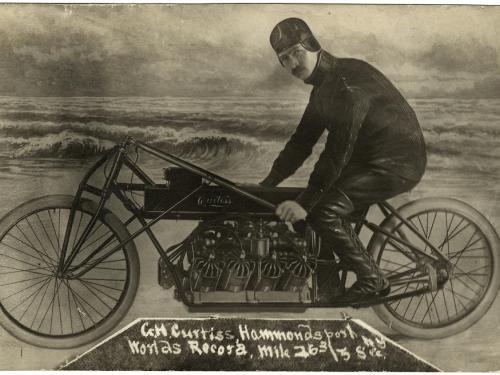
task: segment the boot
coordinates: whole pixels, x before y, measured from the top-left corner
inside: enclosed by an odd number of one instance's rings
[[[318,298],[318,302],[324,304],[335,302],[339,298],[345,294],[345,290],[341,282],[338,272],[332,272],[331,266],[325,265],[318,265],[316,269],[317,275]]]
[[[334,250],[341,260],[347,263],[357,276],[357,280],[345,295],[345,299],[351,301],[355,301],[381,295],[387,295],[390,291],[390,284],[378,267],[373,258],[364,247],[358,237],[349,223],[338,215],[321,215],[311,224],[319,234],[324,242],[325,240]]]
[[[351,300],[357,300],[368,297],[382,295],[387,295],[390,291],[390,284],[379,268],[372,256],[365,248],[359,239],[351,225],[343,219],[339,218],[341,222],[340,225],[346,235],[343,247],[337,247],[335,250],[341,259],[348,263],[350,267],[357,276],[357,280],[346,293],[346,299]]]
[[[337,299],[345,294],[345,289],[343,284],[341,284],[338,270],[332,270],[332,264],[318,264],[316,268],[316,276],[318,296],[318,302],[324,304],[328,304],[336,301]],[[336,258],[332,247],[324,241],[321,242],[318,258],[322,260],[328,260],[333,264],[336,260]]]

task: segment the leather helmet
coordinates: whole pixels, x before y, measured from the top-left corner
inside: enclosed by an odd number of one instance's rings
[[[270,42],[272,47],[275,51],[278,54],[294,45],[299,43],[306,49],[310,51],[315,52],[321,49],[320,45],[305,22],[301,19],[297,18],[288,18],[278,23],[273,29],[270,35]]]

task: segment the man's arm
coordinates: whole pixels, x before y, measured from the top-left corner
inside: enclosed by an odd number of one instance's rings
[[[308,187],[296,200],[302,207],[308,211],[319,201],[323,193],[329,190],[341,174],[342,169],[346,166],[350,159],[355,146],[359,131],[368,112],[370,105],[369,97],[359,89],[354,87],[344,87],[344,94],[341,98],[340,106],[336,106],[339,111],[336,121],[334,131],[330,132],[324,149],[319,158],[310,177]]]
[[[318,115],[310,101],[295,132],[285,146],[275,161],[269,174],[260,184],[267,187],[274,187],[293,174],[303,163],[310,155],[314,146],[324,131],[324,127],[321,123]]]

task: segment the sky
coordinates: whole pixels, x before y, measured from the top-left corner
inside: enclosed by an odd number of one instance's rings
[[[0,9],[0,95],[27,96],[229,96],[233,95],[290,96],[309,91],[309,87],[286,73],[279,64],[269,42],[269,34],[276,23],[287,17],[300,17],[308,23],[323,48],[338,57],[352,57],[366,60],[386,74],[405,95],[412,97],[500,98],[500,43],[498,36],[500,21],[500,6],[414,6],[317,4],[313,5],[285,4],[234,4],[66,5],[44,4],[1,4]]]

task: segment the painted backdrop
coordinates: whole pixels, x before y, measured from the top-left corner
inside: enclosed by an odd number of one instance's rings
[[[279,64],[269,44],[269,32],[280,19],[293,16],[306,20],[324,49],[339,57],[354,57],[366,60],[384,72],[405,95],[414,108],[424,131],[429,153],[428,169],[424,179],[411,194],[411,198],[434,195],[457,197],[478,207],[498,228],[500,224],[499,188],[500,164],[500,54],[498,39],[500,8],[452,6],[266,5],[4,5],[0,5],[0,212],[4,214],[25,200],[48,193],[72,193],[86,169],[100,153],[127,135],[131,135],[237,181],[256,182],[265,176],[278,152],[294,130],[306,105],[310,88],[286,73]],[[452,357],[431,349],[426,353],[446,370],[494,370],[500,367],[495,355],[499,347],[487,325],[479,336],[472,332],[466,334],[466,341],[476,337],[478,345],[484,345],[475,358],[491,353],[485,360],[456,359],[456,353],[469,348],[451,340],[447,347]],[[9,349],[0,356],[0,368],[49,368],[55,364],[54,358],[18,342],[2,331]],[[304,186],[321,145],[313,155],[286,185]],[[143,159],[150,173],[159,177],[165,164]],[[161,292],[155,281],[146,279],[142,296]],[[186,314],[182,307],[174,304],[173,311],[158,310],[157,315]],[[137,307],[129,318],[151,314]],[[498,321],[487,323],[496,328]]]

